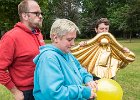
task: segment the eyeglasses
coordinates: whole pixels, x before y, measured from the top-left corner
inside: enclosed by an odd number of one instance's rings
[[[39,17],[41,13],[42,17],[43,15],[43,13],[41,12],[24,12],[26,13],[30,13],[34,14]]]

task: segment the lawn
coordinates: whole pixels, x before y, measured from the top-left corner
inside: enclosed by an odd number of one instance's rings
[[[140,91],[140,39],[134,39],[136,40],[132,40],[130,44],[129,40],[119,40],[119,41],[123,46],[127,47],[132,51],[135,53],[136,57],[135,61],[127,66],[126,68],[119,70],[116,77],[116,81],[121,85],[124,92],[123,99],[124,100],[140,100],[140,95],[139,97]],[[0,100],[13,100],[13,98],[11,94],[6,88],[1,85],[0,86]],[[77,43],[82,40],[76,40],[76,44]],[[46,43],[48,43],[51,41],[46,41]]]

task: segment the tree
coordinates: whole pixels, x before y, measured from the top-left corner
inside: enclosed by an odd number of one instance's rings
[[[135,34],[136,30],[138,31],[140,29],[138,28],[139,24],[138,23],[140,19],[139,20],[138,15],[140,15],[138,8],[139,10],[140,8],[139,4],[140,6],[140,4],[138,0],[134,0],[134,1],[129,0],[129,2],[127,1],[128,2],[118,3],[112,3],[112,5],[109,9],[108,7],[108,17],[111,23],[111,27],[113,28],[111,28],[113,32],[117,32],[118,31],[120,33],[122,33],[120,34],[116,34],[118,35],[122,36],[120,35],[122,34],[123,36],[124,38],[128,38],[129,35],[131,41],[131,36]]]
[[[140,0],[36,0],[38,1],[43,13],[44,13],[43,17],[44,17],[42,32],[44,35],[45,39],[49,38],[49,34],[50,28],[55,18],[66,18],[71,20],[76,23],[76,25],[80,28],[81,32],[81,33],[80,37],[85,38],[91,38],[95,35],[94,28],[96,26],[92,26],[94,25],[96,20],[102,17],[107,17],[110,21],[111,25],[110,30],[113,34],[115,33],[115,35],[119,36],[127,37],[129,34],[129,37],[134,36],[135,34],[140,32],[140,9]],[[0,0],[0,31],[6,31],[12,28],[15,23],[19,21],[17,7],[20,1],[21,0]],[[122,33],[120,34],[116,34],[117,33]]]
[[[44,27],[43,25],[44,29],[43,30],[47,31],[46,34],[47,32],[47,36],[46,36],[48,39],[50,28],[53,22],[56,18],[66,18],[71,20],[77,24],[78,26],[79,15],[78,11],[79,7],[79,3],[78,0],[48,0],[46,6],[47,4],[47,8],[45,5],[41,3],[43,10],[44,8],[43,12],[45,12],[45,16],[46,16],[43,23],[44,23]]]
[[[82,37],[86,38],[84,37],[90,38],[94,36],[96,34],[94,30],[95,25],[95,21],[100,18],[103,17],[107,17],[107,9],[109,6],[109,1],[107,0],[81,0],[81,6],[82,10],[81,15],[81,21],[80,19],[81,25]]]
[[[18,15],[17,11],[18,13],[17,9],[17,6],[19,2],[19,0],[13,0],[15,1],[11,0],[0,0],[0,31],[4,31],[4,32],[12,28],[15,23],[15,22],[19,21]]]

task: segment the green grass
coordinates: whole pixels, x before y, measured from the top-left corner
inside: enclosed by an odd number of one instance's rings
[[[14,100],[13,97],[13,96],[9,90],[8,92],[8,89],[1,85],[0,86],[0,100]]]
[[[135,61],[123,69],[119,70],[116,77],[116,81],[121,85],[124,92],[123,99],[124,100],[140,100],[140,95],[139,97],[140,91],[140,39],[134,39],[136,40],[132,40],[130,44],[129,40],[119,40],[119,41],[123,46],[127,47],[132,51],[135,53],[136,57]],[[12,94],[4,87],[1,84],[0,86],[0,100],[13,100]],[[50,43],[50,40],[48,40],[44,42],[49,43]],[[77,43],[82,40],[76,40],[76,44]]]
[[[118,72],[117,76],[117,80],[120,84],[122,87],[124,91],[124,93],[123,100],[140,100],[140,95],[139,97],[140,89],[140,40],[132,40],[132,43],[129,43],[129,41],[120,41],[123,45],[127,47],[132,51],[135,53],[136,57],[135,61],[127,66],[127,67],[119,71]]]

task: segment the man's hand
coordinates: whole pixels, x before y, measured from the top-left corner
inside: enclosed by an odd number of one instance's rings
[[[24,96],[22,91],[19,90],[15,87],[10,90],[14,96],[14,99],[17,100],[24,100]]]

